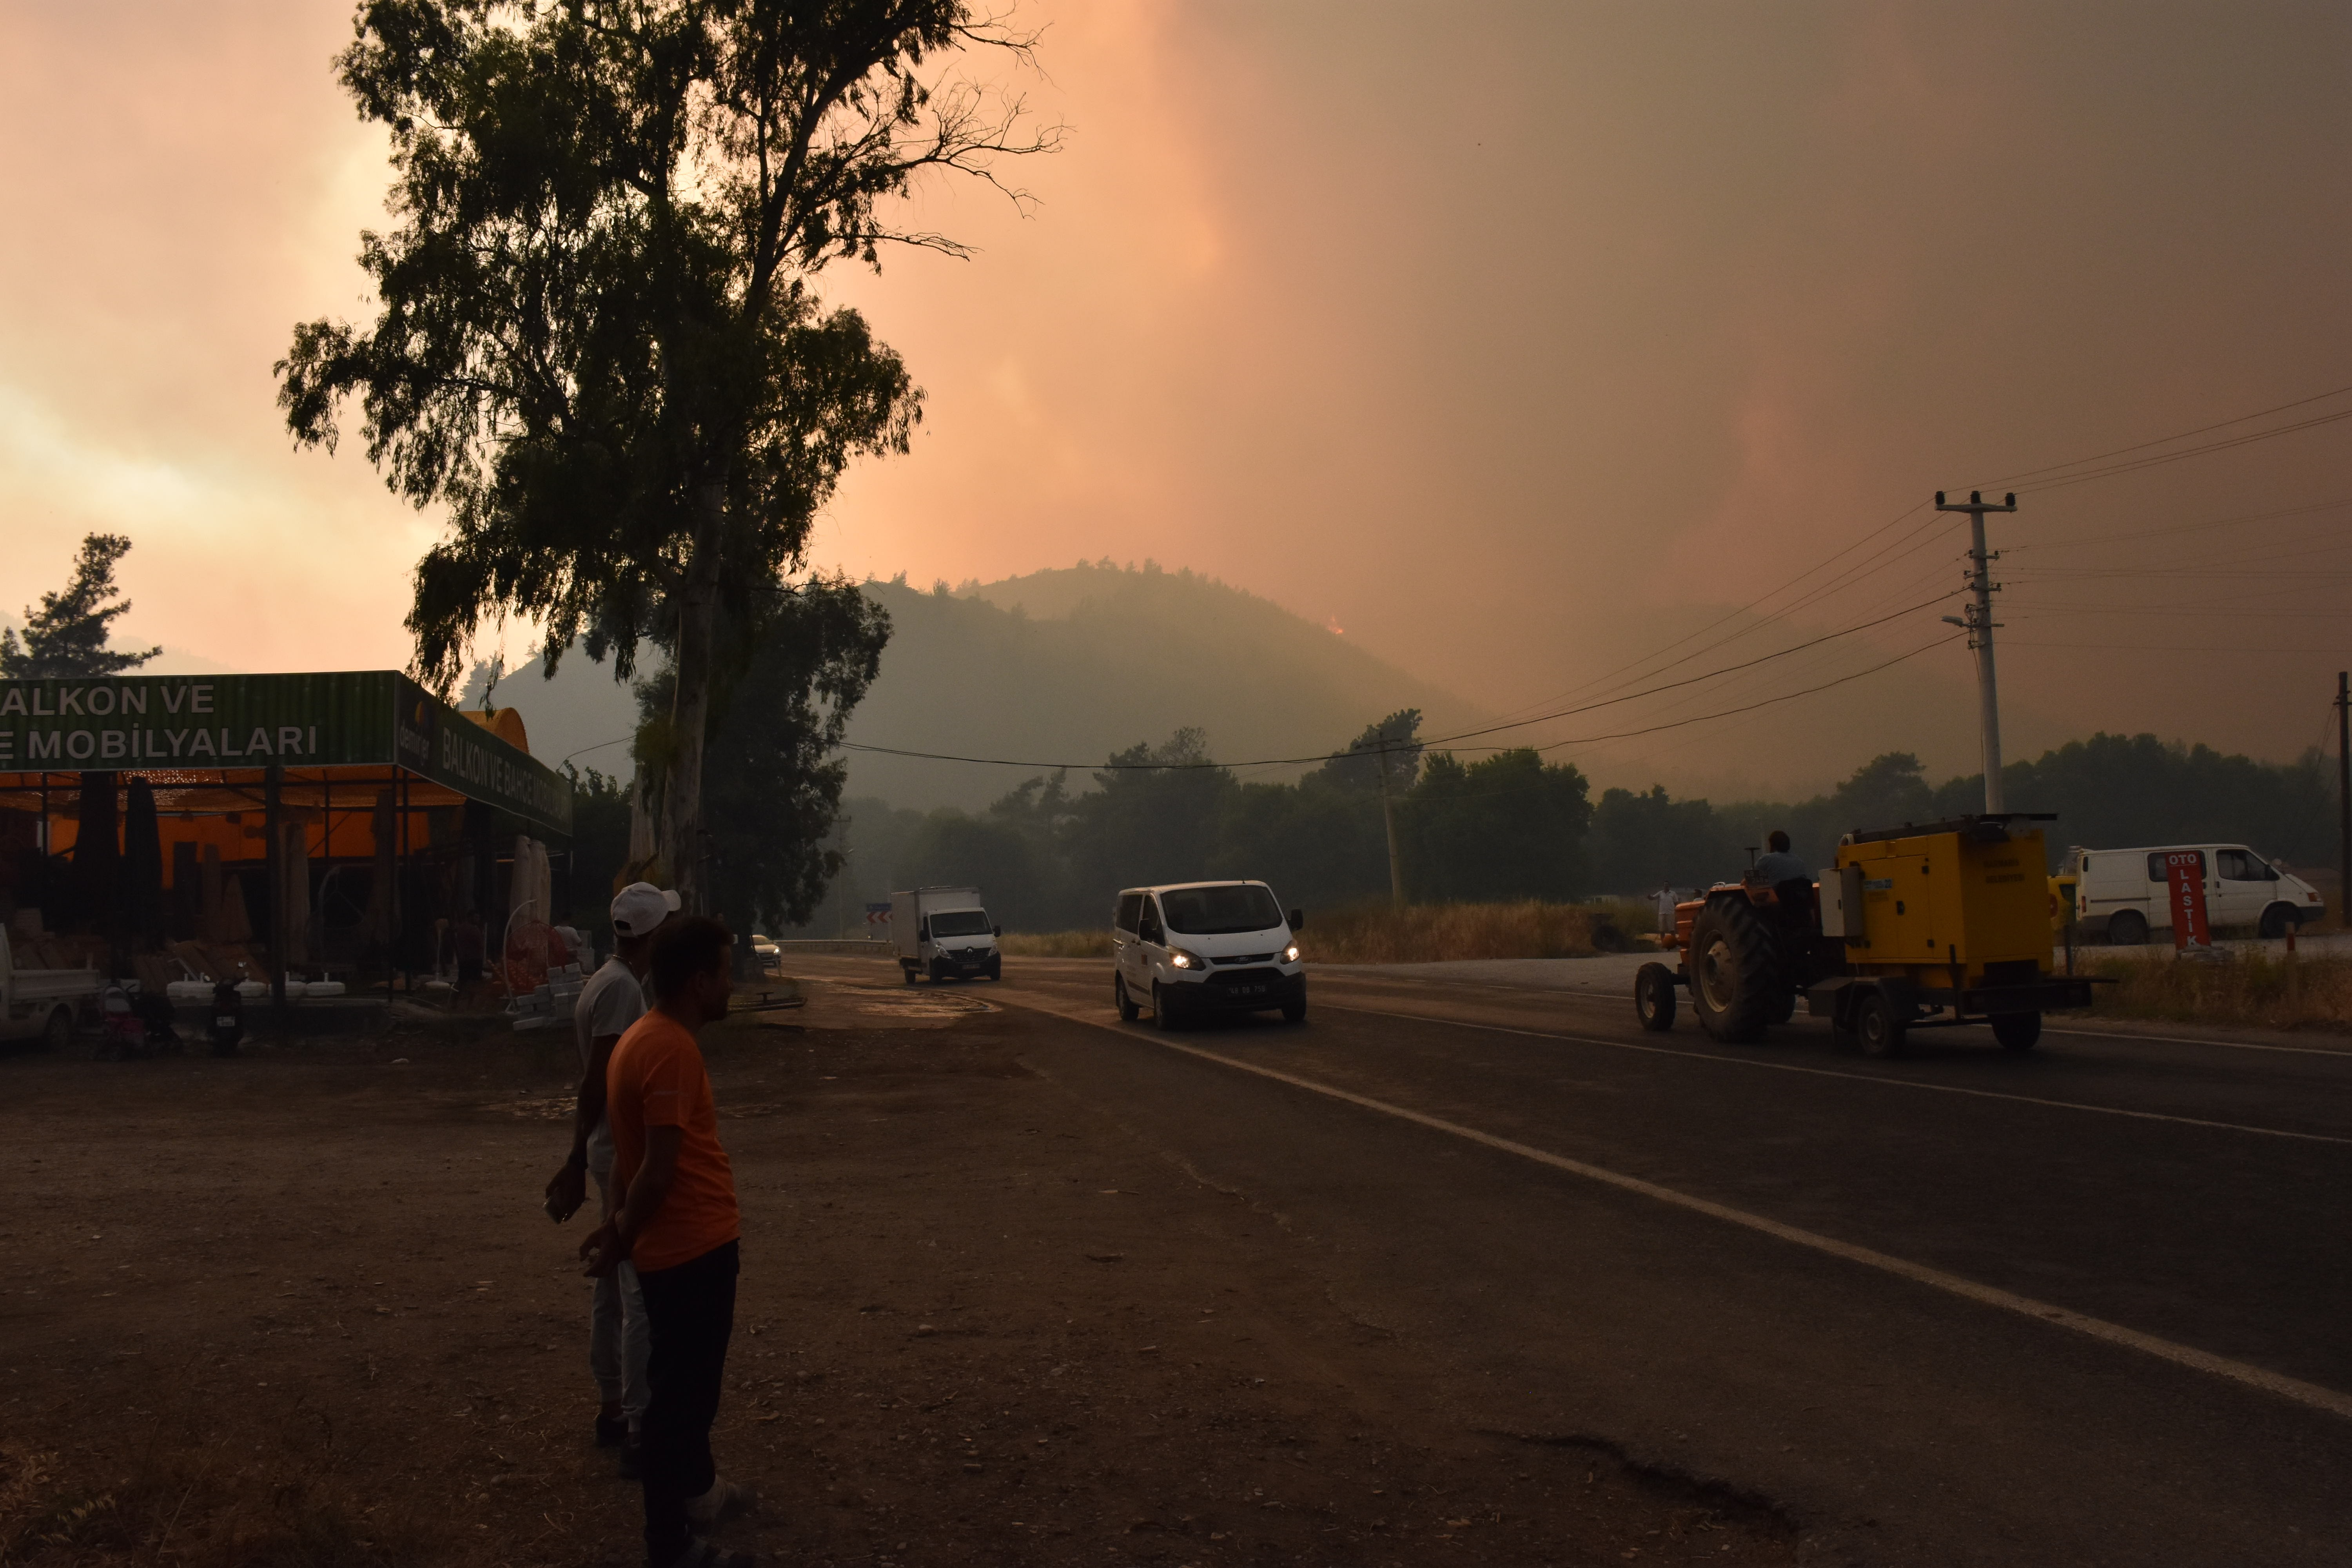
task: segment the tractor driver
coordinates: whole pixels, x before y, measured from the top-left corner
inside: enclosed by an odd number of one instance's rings
[[[1768,851],[1757,860],[1750,880],[1754,883],[1772,888],[1780,903],[1793,911],[1810,909],[1814,882],[1811,868],[1790,851],[1790,837],[1785,830],[1775,829],[1768,836]]]

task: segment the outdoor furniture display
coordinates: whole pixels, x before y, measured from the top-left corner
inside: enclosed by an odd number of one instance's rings
[[[574,949],[550,936],[558,885],[570,879],[571,781],[531,757],[520,718],[511,710],[460,712],[397,671],[250,676],[157,676],[0,680],[0,908],[30,966],[97,966],[121,983],[127,999],[153,994],[193,1011],[211,1006],[215,984],[229,983],[248,1005],[341,1005],[415,988],[436,968],[436,932],[466,928],[520,935],[518,950],[500,953],[493,995],[557,992]]]

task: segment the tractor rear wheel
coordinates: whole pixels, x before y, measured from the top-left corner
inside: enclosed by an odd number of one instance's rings
[[[1705,1032],[1721,1043],[1748,1043],[1759,1037],[1778,1009],[1787,1001],[1772,938],[1759,911],[1742,896],[1708,899],[1694,921],[1687,958],[1693,1008]]]

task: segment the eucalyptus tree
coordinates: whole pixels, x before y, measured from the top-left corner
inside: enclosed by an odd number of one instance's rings
[[[299,443],[334,447],[342,404],[359,401],[369,455],[396,494],[446,509],[450,531],[416,566],[409,626],[418,675],[446,693],[463,671],[476,627],[511,614],[541,624],[550,668],[574,640],[629,679],[646,640],[667,653],[676,702],[659,769],[660,853],[691,900],[707,895],[703,756],[724,620],[756,621],[756,599],[803,564],[812,520],[854,458],[906,451],[922,402],[905,365],[855,310],[824,306],[814,282],[831,262],[878,263],[894,243],[963,255],[955,240],[899,223],[905,197],[927,172],[969,173],[1023,200],[998,178],[1004,156],[1051,149],[1055,131],[1024,132],[1021,102],[956,73],[974,46],[1025,55],[1029,41],[951,0],[367,0],[339,69],[362,116],[390,131],[393,229],[362,235],[361,256],[381,308],[372,328],[320,319],[296,327],[278,399]]]

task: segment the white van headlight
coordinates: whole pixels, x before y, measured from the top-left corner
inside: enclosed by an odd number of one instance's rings
[[[1300,960],[1300,945],[1294,940],[1285,949],[1282,954],[1283,961],[1286,963],[1295,963]]]
[[[1207,961],[1196,953],[1181,948],[1171,948],[1170,960],[1172,967],[1181,970],[1204,970],[1209,967]]]

